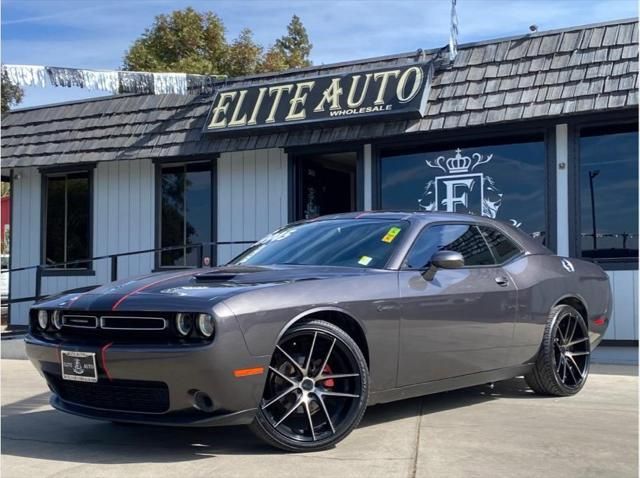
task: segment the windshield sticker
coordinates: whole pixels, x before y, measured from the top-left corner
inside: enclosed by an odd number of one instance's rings
[[[362,256],[358,262],[358,264],[365,266],[369,265],[372,260],[372,257],[366,256]]]
[[[391,243],[400,232],[401,228],[397,227],[393,226],[395,227],[391,227],[384,237],[382,239],[383,242],[387,243]]]

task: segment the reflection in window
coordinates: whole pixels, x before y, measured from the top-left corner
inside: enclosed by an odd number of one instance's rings
[[[45,215],[46,219],[45,240],[45,261],[48,265],[90,258],[91,227],[90,204],[90,186],[89,171],[49,175],[45,179],[46,210]],[[85,269],[91,266],[87,263],[74,263],[58,267],[68,269]]]
[[[46,177],[45,190],[46,203],[45,208],[46,225],[45,234],[45,260],[47,264],[53,264],[90,258],[91,230],[91,197],[88,171],[50,175]],[[90,266],[86,262],[58,266],[64,269],[85,269]]]
[[[507,143],[485,142],[445,148],[382,152],[381,165],[381,208],[387,210],[445,211],[483,215],[510,223],[544,241],[546,233],[546,214],[545,203],[547,179],[545,169],[545,145],[542,136],[514,139]]]
[[[212,199],[211,162],[202,162],[179,165],[166,166],[161,169],[161,247],[179,247],[161,253],[161,266],[199,266],[199,259],[200,251],[199,247],[188,247],[189,244],[205,243],[212,241],[211,205]],[[210,247],[206,246],[204,255],[210,255]]]
[[[334,219],[290,225],[264,238],[252,246],[231,262],[232,264],[257,265],[289,264],[294,265],[313,265],[368,268],[384,268],[396,247],[401,242],[403,231],[407,229],[408,223],[404,221],[393,221],[373,219]]]
[[[614,259],[621,260],[638,257],[638,139],[637,124],[624,127],[583,129],[580,136],[580,162],[579,173],[580,195],[580,249],[583,257],[597,259]]]
[[[406,267],[412,269],[424,269],[429,263],[434,253],[444,250],[461,253],[465,261],[465,266],[471,266],[490,265],[494,264],[494,259],[483,237],[475,226],[465,225],[438,225],[425,228],[417,238],[405,261]]]
[[[479,228],[495,257],[498,264],[503,264],[520,253],[520,249],[509,239],[503,234],[495,229],[482,226]]]

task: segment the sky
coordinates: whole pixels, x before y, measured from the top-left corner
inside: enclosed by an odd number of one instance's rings
[[[445,46],[449,42],[450,0],[283,0],[279,1],[255,0],[1,0],[1,63],[103,69],[120,69],[125,51],[152,23],[156,15],[189,6],[201,11],[212,10],[221,17],[228,31],[228,38],[232,40],[243,28],[250,27],[257,42],[267,47],[286,32],[286,26],[294,13],[302,19],[313,44],[311,59],[316,65]],[[459,44],[527,33],[530,25],[536,24],[540,31],[639,16],[637,0],[458,0]],[[49,88],[26,88],[23,107],[87,98],[98,94],[77,88]]]

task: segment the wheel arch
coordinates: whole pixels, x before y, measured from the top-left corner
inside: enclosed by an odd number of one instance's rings
[[[346,332],[356,343],[363,354],[368,367],[370,366],[369,348],[365,330],[360,321],[351,314],[343,309],[336,307],[319,307],[302,312],[289,321],[281,330],[276,340],[276,344],[292,326],[311,321],[312,320],[323,320],[337,326]]]
[[[576,294],[564,296],[558,300],[556,302],[553,307],[561,305],[568,305],[572,307],[578,311],[582,316],[585,321],[585,325],[589,326],[588,325],[588,311],[587,307],[586,302],[583,298]]]

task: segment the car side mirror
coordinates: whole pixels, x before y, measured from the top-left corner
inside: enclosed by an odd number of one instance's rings
[[[442,250],[435,253],[432,257],[430,263],[423,273],[423,277],[427,280],[432,280],[438,269],[455,269],[464,267],[464,257],[459,252],[444,250]]]
[[[450,251],[446,250],[442,250],[435,253],[432,258],[430,262],[438,268],[449,269],[455,269],[460,268],[464,266],[464,259],[462,255],[458,252]]]

